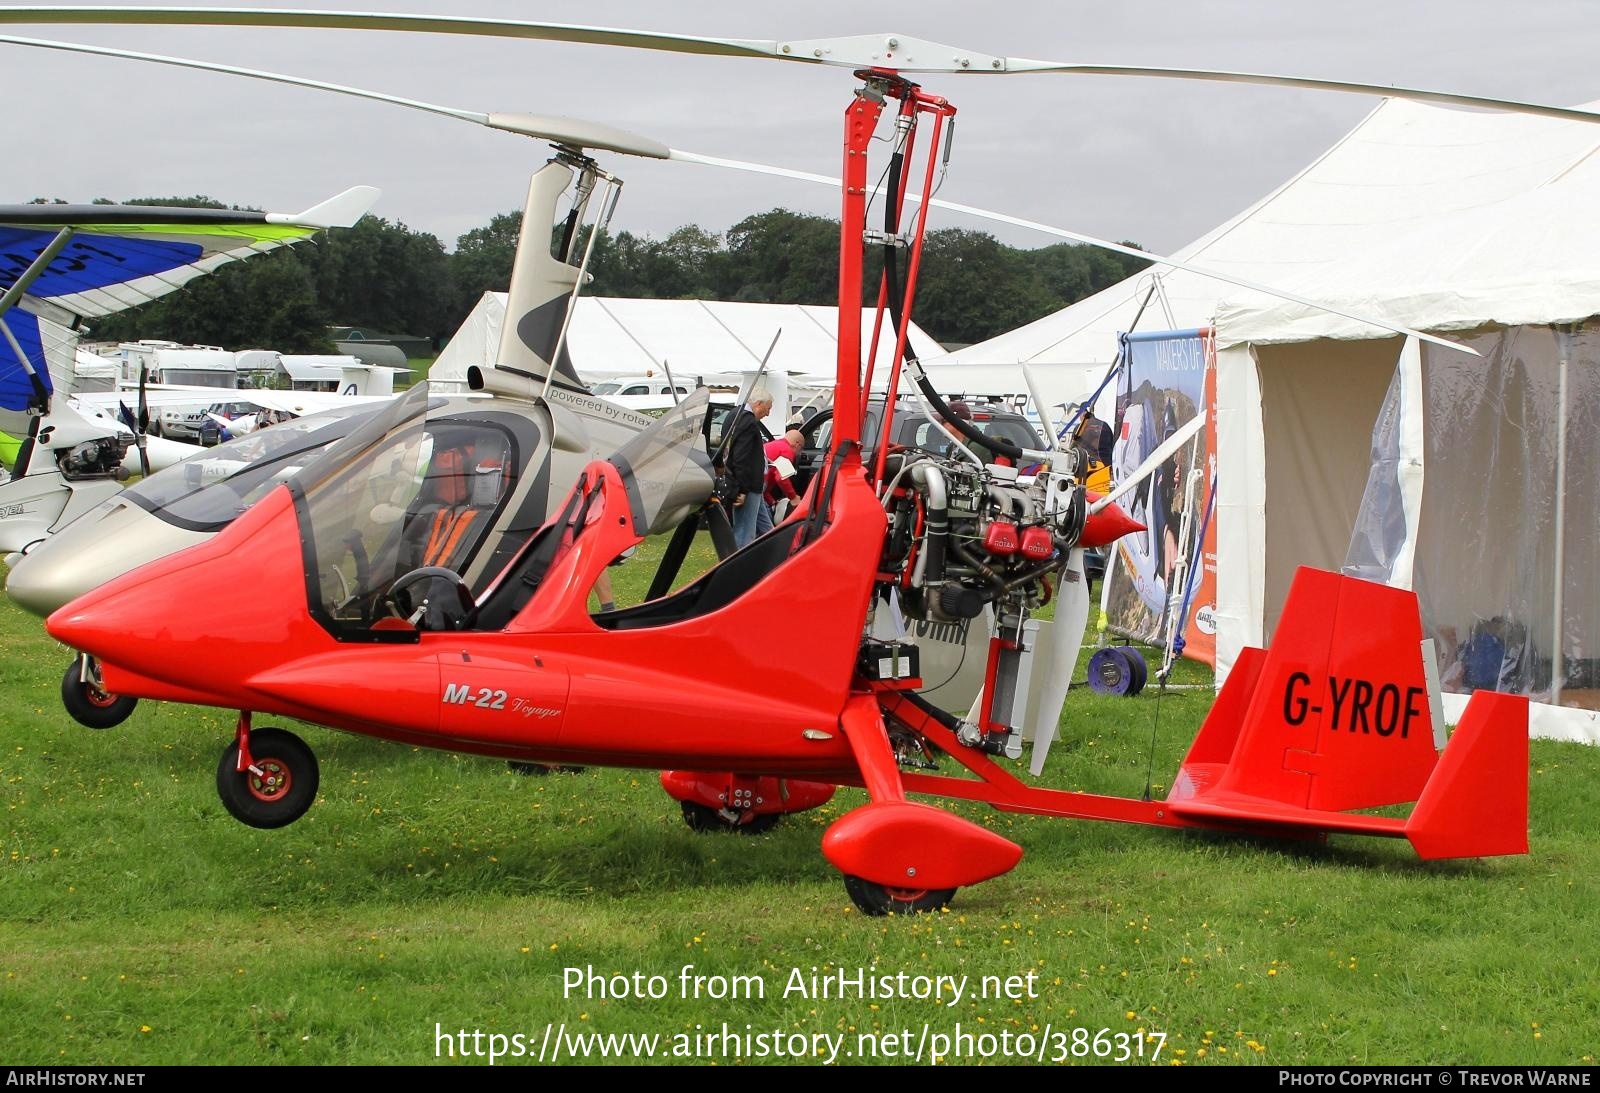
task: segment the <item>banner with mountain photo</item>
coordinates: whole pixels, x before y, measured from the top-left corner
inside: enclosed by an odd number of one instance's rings
[[[1117,383],[1113,480],[1120,483],[1166,440],[1204,409],[1206,426],[1120,502],[1133,518],[1146,525],[1146,530],[1122,537],[1113,548],[1102,593],[1102,608],[1111,631],[1132,639],[1166,647],[1172,619],[1181,616],[1182,655],[1214,665],[1216,580],[1214,493],[1216,485],[1215,430],[1215,338],[1210,328],[1121,335],[1123,367]]]

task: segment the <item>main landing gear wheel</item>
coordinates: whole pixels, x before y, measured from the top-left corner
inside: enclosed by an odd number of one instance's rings
[[[511,771],[524,776],[544,776],[555,773],[579,774],[585,771],[587,767],[568,765],[554,765],[534,762],[512,761],[507,760],[507,766]]]
[[[758,835],[771,830],[781,819],[781,813],[756,813],[751,815],[747,822],[741,823],[729,819],[723,811],[692,801],[681,801],[681,807],[684,820],[691,829],[700,833],[719,831],[732,831],[748,835]]]
[[[939,889],[890,887],[865,880],[856,876],[846,875],[843,880],[846,891],[857,908],[865,914],[874,916],[937,912],[947,907],[957,892],[957,888]]]
[[[235,818],[252,827],[270,829],[286,826],[301,817],[315,800],[319,782],[319,769],[313,752],[298,736],[286,730],[266,727],[249,732],[250,754],[259,773],[253,770],[237,771],[239,749],[237,740],[225,749],[220,759],[217,772],[217,789],[223,805]]]
[[[98,730],[108,729],[119,725],[130,716],[137,704],[137,698],[117,695],[107,691],[100,685],[98,667],[93,665],[85,674],[82,655],[75,657],[63,677],[61,691],[63,705],[71,717],[85,727]]]

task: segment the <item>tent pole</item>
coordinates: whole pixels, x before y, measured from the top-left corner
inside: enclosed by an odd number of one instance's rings
[[[1554,514],[1554,566],[1551,705],[1561,706],[1563,659],[1564,528],[1567,445],[1567,390],[1572,326],[1557,327],[1558,346],[1557,439]]]

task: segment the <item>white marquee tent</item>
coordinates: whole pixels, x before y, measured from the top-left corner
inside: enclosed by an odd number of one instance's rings
[[[568,334],[569,353],[580,375],[589,382],[621,375],[661,375],[664,360],[676,381],[701,375],[742,374],[757,368],[779,330],[781,334],[772,353],[768,371],[807,375],[832,375],[835,367],[837,311],[834,307],[713,301],[578,297]],[[466,367],[494,360],[506,307],[506,293],[484,293],[483,297],[429,371],[429,382],[465,384]],[[939,345],[913,324],[910,343],[920,357],[943,353]],[[879,346],[880,372],[892,349],[892,339]]]
[[[1600,333],[1571,327],[1600,312],[1600,126],[1386,101],[1345,138],[1273,194],[1177,255],[1198,265],[1429,332],[1459,332],[1483,357],[1407,341],[1379,329],[1180,271],[1162,275],[1163,290],[1138,323],[1142,330],[1215,325],[1218,345],[1218,668],[1224,674],[1241,647],[1268,639],[1294,566],[1355,567],[1418,588],[1429,630],[1442,642],[1446,671],[1542,697],[1592,704],[1600,655],[1600,539],[1594,532],[1600,485]],[[1147,273],[1019,330],[945,358],[967,364],[1109,364],[1151,281]],[[1600,742],[1600,714],[1536,706],[1534,733]]]

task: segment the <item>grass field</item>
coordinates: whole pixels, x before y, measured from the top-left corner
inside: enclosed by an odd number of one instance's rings
[[[224,711],[146,704],[121,728],[95,733],[69,721],[57,697],[68,654],[7,601],[0,609],[0,1061],[12,1064],[482,1064],[538,1061],[715,1063],[810,1062],[1103,1062],[1247,1065],[1445,1063],[1592,1064],[1600,1050],[1600,838],[1600,749],[1535,741],[1532,753],[1532,852],[1526,857],[1428,864],[1398,841],[1337,838],[1326,844],[1287,845],[956,808],[1022,844],[1026,857],[1011,874],[961,892],[945,914],[871,919],[856,912],[817,846],[826,825],[865,798],[854,789],[760,837],[693,834],[647,770],[518,777],[499,762],[420,751],[298,725],[322,763],[320,799],[303,820],[281,831],[256,831],[231,820],[215,797],[214,770],[233,723]],[[1049,784],[1137,796],[1151,777],[1160,795],[1209,703],[1209,692],[1150,690],[1131,700],[1073,691]],[[936,997],[862,997],[852,984],[901,975],[892,993]]]

